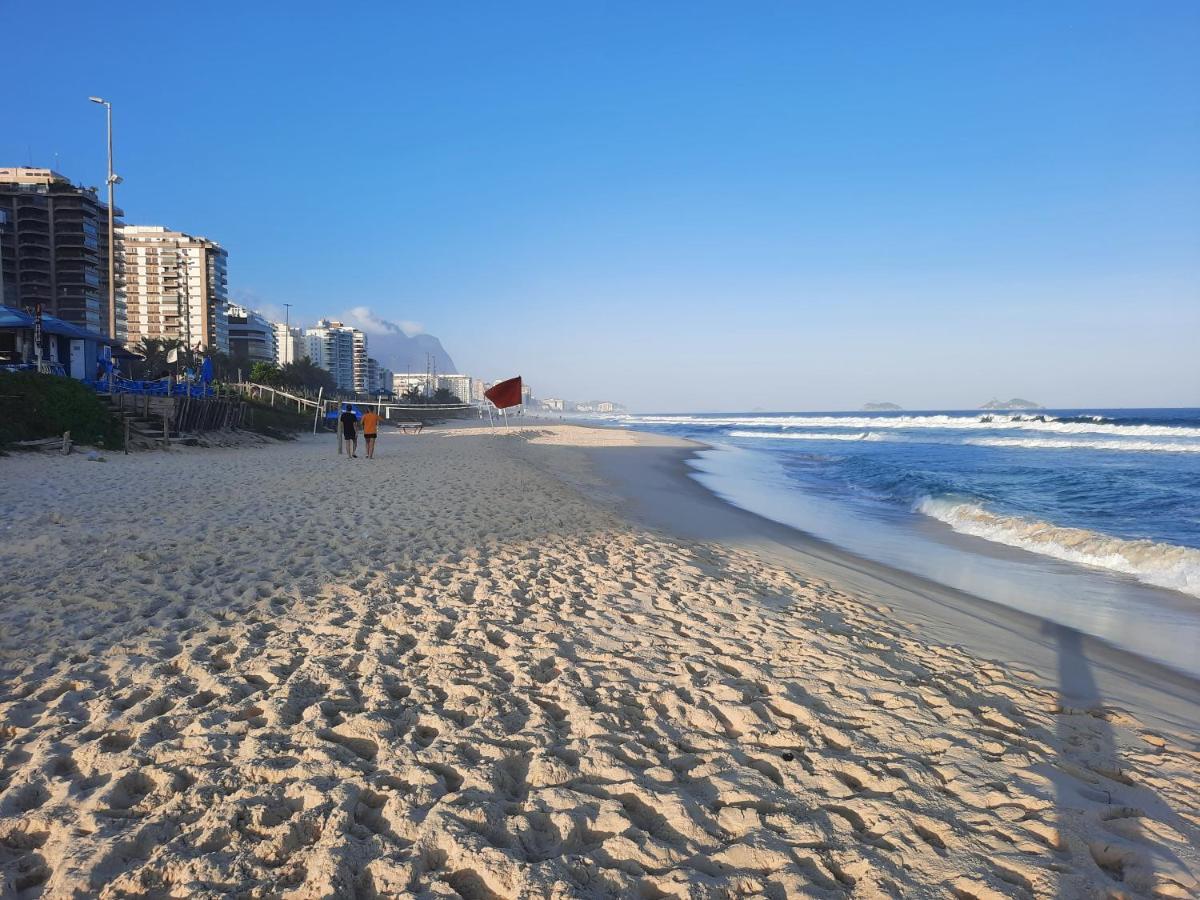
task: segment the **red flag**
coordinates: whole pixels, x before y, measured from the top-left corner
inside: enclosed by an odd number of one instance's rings
[[[498,409],[503,409],[522,404],[522,378],[518,376],[496,383],[483,394]]]

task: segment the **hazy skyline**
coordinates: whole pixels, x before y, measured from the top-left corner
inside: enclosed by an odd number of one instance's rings
[[[86,185],[104,183],[103,112],[86,98],[98,94],[114,102],[119,202],[131,224],[162,224],[210,237],[227,246],[232,297],[272,309],[291,302],[293,323],[354,311],[436,334],[462,370],[488,379],[522,372],[541,396],[612,397],[638,410],[839,409],[887,399],[911,408],[972,407],[993,397],[1021,396],[1053,406],[1200,405],[1200,20],[1196,3],[1097,3],[804,7],[798,4],[381,4],[342,8],[210,3],[201,17],[170,6],[104,8],[70,1],[55,6],[58,28],[35,27],[15,5],[0,6],[0,29],[12,35],[7,62],[23,86],[0,100],[0,165],[47,165]],[[81,52],[96,60],[110,40],[115,65],[46,64]]]

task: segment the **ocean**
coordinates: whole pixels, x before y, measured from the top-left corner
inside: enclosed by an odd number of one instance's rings
[[[1200,409],[1093,410],[761,413],[623,415],[606,419],[608,423],[688,437],[709,445],[693,462],[695,477],[728,502],[811,534],[863,556],[1079,630],[1192,675],[1200,676]]]

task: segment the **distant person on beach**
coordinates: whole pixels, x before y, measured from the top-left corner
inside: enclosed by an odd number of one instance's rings
[[[369,409],[363,415],[362,422],[363,434],[366,446],[366,457],[373,460],[375,446],[380,418],[378,414],[373,410]]]
[[[343,437],[350,445],[350,449],[349,458],[357,458],[357,419],[350,405],[346,403],[344,410],[339,419],[342,430]]]

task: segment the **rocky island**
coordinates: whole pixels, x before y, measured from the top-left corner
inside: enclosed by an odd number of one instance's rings
[[[994,399],[980,406],[979,409],[992,410],[1015,410],[1038,409],[1046,408],[1035,402],[1019,398],[1015,398],[1005,401]]]
[[[861,407],[861,411],[898,411],[904,409],[900,405],[890,402],[868,402]]]

